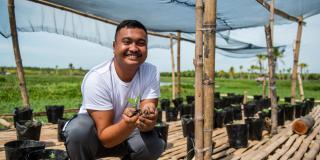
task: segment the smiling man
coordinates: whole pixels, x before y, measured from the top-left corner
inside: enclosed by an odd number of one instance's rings
[[[157,159],[165,149],[164,142],[153,129],[156,123],[157,115],[156,107],[160,93],[160,88],[159,73],[156,67],[151,64],[145,62],[148,52],[147,46],[148,40],[146,28],[139,22],[135,20],[125,20],[118,25],[115,35],[115,40],[113,44],[114,54],[113,60],[105,62],[91,69],[86,75],[83,81],[81,90],[83,98],[82,105],[78,114],[73,119],[68,122],[64,128],[65,143],[70,160],[89,160],[109,156],[123,157],[121,159],[148,160]],[[130,99],[137,100],[138,104],[132,108],[133,104],[129,103]],[[136,110],[142,110],[138,114],[134,114]]]

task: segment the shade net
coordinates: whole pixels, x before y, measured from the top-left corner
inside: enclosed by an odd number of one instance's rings
[[[88,0],[49,0],[50,2],[87,13],[115,21],[119,22],[125,19],[136,19],[142,22],[149,30],[164,33],[162,34],[174,33],[178,30],[185,33],[181,36],[194,41],[195,4],[195,0],[122,0]],[[17,30],[21,32],[37,32],[42,31],[64,35],[93,42],[111,48],[114,37],[115,26],[96,20],[88,18],[69,12],[25,0],[15,0],[15,12],[16,16]],[[269,12],[257,2],[253,0],[218,0],[217,13],[217,32],[228,30],[260,26],[267,24],[269,19]],[[217,34],[217,52],[227,56],[243,58],[247,57],[251,57],[266,51],[265,47],[256,46],[253,44],[242,42],[238,40],[234,40],[227,35],[221,34]],[[306,1],[298,0],[277,0],[274,6],[294,16],[303,16],[307,18],[320,12],[320,0],[310,0]],[[10,30],[7,6],[7,0],[0,0],[0,34],[4,37],[10,37]],[[149,35],[149,48],[170,48],[169,39]],[[276,24],[285,24],[291,22],[275,15],[275,20]]]

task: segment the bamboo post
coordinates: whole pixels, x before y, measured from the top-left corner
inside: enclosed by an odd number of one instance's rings
[[[174,58],[173,43],[173,37],[172,39],[173,35],[171,33],[170,35],[170,46],[171,56],[172,72],[172,99],[175,99],[176,94],[176,90],[175,75],[175,69]]]
[[[301,101],[305,100],[304,99],[304,92],[302,79],[300,73],[297,73],[298,82],[299,86],[300,96]]]
[[[204,23],[203,27],[204,33],[204,86],[204,130],[203,128],[204,134],[204,159],[207,160],[211,159],[212,153],[212,133],[213,121],[214,99],[214,88],[215,56],[215,49],[216,17],[216,0],[205,0],[204,19]]]
[[[298,17],[299,20],[298,25],[297,35],[294,48],[293,50],[294,52],[294,57],[292,73],[291,82],[291,103],[292,105],[295,104],[296,94],[296,85],[297,77],[298,67],[299,55],[300,47],[302,32],[302,27],[303,17]]]
[[[263,74],[263,98],[265,98],[267,93],[266,92],[266,82],[267,84],[266,80],[266,76],[264,72]]]
[[[180,41],[181,37],[181,32],[177,32],[177,96],[180,97],[181,95],[180,96],[181,92],[181,79],[180,64],[180,58],[181,60],[180,56],[181,40]]]
[[[17,71],[17,75],[19,80],[19,85],[22,98],[23,105],[25,108],[29,108],[30,107],[28,94],[25,81],[24,73],[21,56],[20,53],[18,38],[18,34],[16,28],[16,24],[14,6],[14,0],[8,0],[8,8],[10,23],[11,34],[12,38],[13,48],[15,59]]]
[[[277,98],[276,89],[276,85],[274,73],[275,73],[275,67],[273,51],[272,42],[270,31],[271,29],[269,25],[268,24],[265,28],[266,35],[267,41],[268,58],[269,72],[269,93],[271,101],[271,110],[272,114],[271,119],[272,122],[271,133],[273,135],[277,133],[277,103],[276,96]]]
[[[271,101],[271,106],[272,114],[271,119],[272,123],[271,130],[271,135],[273,135],[277,133],[277,109],[277,101],[276,97],[277,97],[276,89],[275,72],[275,58],[273,54],[273,51],[271,29],[270,25],[266,25],[268,26],[265,26],[266,39],[267,43],[268,56],[269,74],[269,93]]]
[[[201,0],[196,0],[195,14],[196,25],[195,27],[196,29],[195,37],[196,35],[195,51],[195,58],[194,62],[195,68],[195,159],[198,160],[203,160],[203,152],[200,151],[203,149],[203,86],[202,82],[203,76],[203,36],[202,32],[203,14],[203,1]]]
[[[278,118],[277,113],[278,115],[277,102],[276,84],[275,77],[275,62],[276,60],[273,51],[273,35],[274,15],[274,1],[276,0],[272,0],[272,2],[270,2],[270,16],[269,25],[265,27],[266,38],[268,51],[268,56],[269,76],[269,93],[271,101],[271,110],[272,114],[271,119],[272,122],[271,127],[271,135],[277,134],[277,124]]]

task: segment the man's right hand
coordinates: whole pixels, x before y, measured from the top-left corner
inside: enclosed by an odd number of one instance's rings
[[[136,109],[131,107],[127,107],[127,109],[126,107],[123,113],[122,118],[129,126],[134,126],[136,125],[136,121],[137,121],[139,117],[139,112],[138,114],[134,114],[136,110]]]

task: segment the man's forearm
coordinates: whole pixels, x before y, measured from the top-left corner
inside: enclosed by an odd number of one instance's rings
[[[123,120],[121,120],[121,121],[106,128],[99,134],[99,138],[102,143],[106,148],[110,148],[115,146],[125,141],[128,137],[133,131],[136,127],[135,125],[129,125]]]

